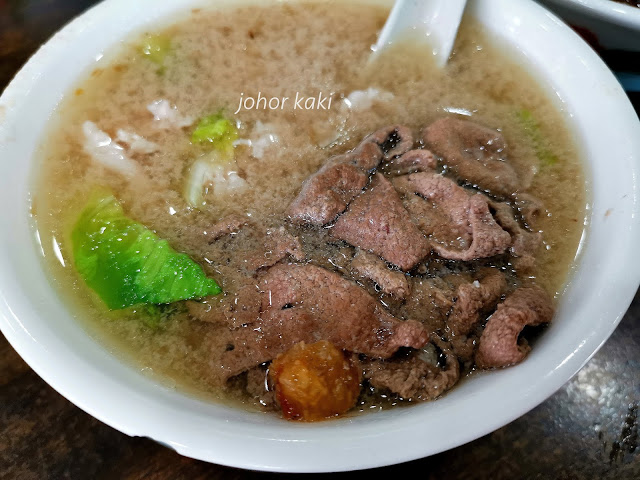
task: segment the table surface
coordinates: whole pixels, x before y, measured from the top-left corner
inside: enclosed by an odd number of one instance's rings
[[[378,470],[393,477],[420,472],[422,478],[487,478],[500,479],[541,478],[577,479],[640,478],[640,449],[638,445],[638,406],[640,399],[640,292],[615,333],[587,365],[569,382],[547,401],[514,422],[486,436],[459,448],[427,458]],[[70,403],[39,378],[19,357],[0,334],[0,478],[24,479],[93,478],[155,479],[264,478],[276,475],[227,468],[185,458],[146,438],[131,438],[99,422]],[[93,0],[0,0],[0,91],[34,51],[67,21],[97,1]],[[640,64],[640,55],[606,53],[602,56],[614,68]],[[638,111],[640,106],[640,94],[629,94]],[[369,471],[336,475],[369,475]]]

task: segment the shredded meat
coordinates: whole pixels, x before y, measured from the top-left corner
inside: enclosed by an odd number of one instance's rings
[[[400,271],[390,269],[379,257],[375,255],[359,249],[358,250],[350,266],[361,276],[369,279],[376,283],[380,288],[382,292],[392,295],[400,299],[404,299],[410,292],[409,283],[406,276]]]
[[[521,187],[517,174],[511,165],[507,162],[506,147],[502,134],[497,131],[469,121],[460,120],[453,118],[443,118],[435,122],[425,129],[423,133],[423,138],[427,146],[437,155],[443,158],[445,164],[460,177],[468,182],[494,194],[504,196],[510,196]]]
[[[470,194],[450,179],[434,173],[422,172],[395,178],[394,184],[398,190],[408,195],[405,204],[420,229],[431,238],[433,248],[442,258],[465,261],[493,256],[504,252],[511,244],[511,236],[497,224],[490,212],[487,197],[481,194]],[[411,194],[419,194],[419,198]]]
[[[344,240],[353,245],[375,253],[379,255],[389,262],[406,271],[412,268],[429,253],[429,246],[426,239],[412,222],[397,193],[391,184],[380,174],[375,174],[370,187],[353,201],[346,213],[340,216],[331,230],[331,235],[335,238]]]
[[[414,320],[400,321],[388,313],[382,305],[357,285],[330,271],[310,265],[279,264],[269,269],[261,280],[261,313],[259,319],[233,332],[233,348],[222,355],[223,376],[227,378],[273,358],[301,341],[312,343],[322,340],[328,340],[339,348],[373,357],[388,358],[400,347],[421,348],[429,339],[423,326]]]
[[[535,326],[551,322],[554,311],[551,299],[543,289],[537,286],[519,288],[502,303],[498,307],[495,313],[490,317],[480,338],[475,359],[477,367],[485,369],[490,368],[503,367],[519,363],[524,359],[531,349],[524,339],[519,340],[519,335],[525,326]]]

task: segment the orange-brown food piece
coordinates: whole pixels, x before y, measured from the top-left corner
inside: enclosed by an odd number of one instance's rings
[[[360,371],[345,355],[330,342],[323,340],[312,344],[298,343],[285,353],[278,356],[272,363],[269,370],[271,383],[274,387],[277,400],[286,419],[306,421],[317,421],[345,413],[355,405],[360,391]]]

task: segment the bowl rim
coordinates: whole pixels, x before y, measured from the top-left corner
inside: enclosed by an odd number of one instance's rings
[[[610,0],[545,0],[545,1],[567,8],[571,8],[575,10],[583,12],[589,16],[601,19],[607,22],[627,27],[636,30],[640,30],[640,8]]]
[[[383,412],[364,422],[358,417],[311,425],[276,424],[263,415],[255,416],[222,406],[212,406],[193,398],[187,398],[151,381],[143,381],[130,365],[124,365],[106,350],[95,352],[90,359],[80,350],[60,351],[60,345],[67,345],[83,336],[63,340],[34,334],[33,327],[43,323],[20,315],[24,305],[34,302],[4,269],[0,268],[0,329],[19,354],[46,382],[79,407],[105,423],[129,435],[148,436],[186,456],[229,466],[269,471],[310,472],[344,471],[389,465],[427,456],[461,445],[486,434],[521,416],[553,394],[587,362],[612,333],[628,307],[640,282],[640,254],[630,247],[640,241],[640,224],[628,220],[640,216],[639,189],[636,179],[640,173],[640,123],[625,94],[609,70],[589,47],[561,21],[531,0],[477,0],[469,5],[477,13],[484,9],[495,15],[526,11],[527,27],[546,30],[562,36],[568,48],[592,69],[592,76],[603,81],[597,93],[610,95],[609,102],[616,105],[618,118],[611,120],[621,128],[619,135],[629,138],[624,146],[632,176],[630,206],[622,221],[628,233],[624,246],[629,252],[629,262],[619,268],[625,272],[624,285],[618,278],[611,281],[620,287],[617,304],[603,311],[606,319],[584,336],[574,350],[563,353],[563,358],[516,395],[518,405],[501,401],[484,405],[487,414],[476,419],[473,428],[466,429],[465,419],[455,421],[460,430],[434,444],[421,444],[428,432],[416,432],[416,421],[425,418],[429,411],[421,405],[413,406],[409,415],[406,408]],[[0,98],[0,154],[9,145],[12,125],[19,117],[21,105],[40,82],[42,70],[93,27],[112,18],[116,8],[137,9],[144,3],[151,5],[151,1],[106,0],[71,22],[43,46],[19,72]],[[91,388],[78,387],[77,382],[58,370],[61,357],[75,377],[94,380]],[[538,354],[535,362],[526,362],[510,370],[525,373],[545,360]],[[440,411],[453,414],[456,410],[446,396],[435,403]],[[383,439],[391,434],[403,435],[404,440],[392,449]],[[207,425],[195,423],[193,419],[215,411],[217,416]],[[348,443],[355,438],[379,442],[373,448]],[[514,14],[512,23],[505,28],[525,28],[519,16]],[[495,380],[514,377],[508,370],[493,373]],[[217,437],[200,445],[192,441],[207,439],[213,424]],[[520,52],[533,66],[532,48]],[[0,267],[13,265],[6,256],[0,257]],[[250,453],[246,454],[232,449],[241,443]],[[174,405],[179,405],[188,411],[177,411]],[[488,383],[480,376],[476,382]],[[123,404],[131,411],[123,413]],[[8,234],[1,241],[11,241]]]

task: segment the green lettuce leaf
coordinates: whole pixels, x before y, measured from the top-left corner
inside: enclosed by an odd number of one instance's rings
[[[190,207],[199,208],[204,205],[204,199],[203,190],[206,184],[217,178],[220,179],[224,178],[226,171],[234,166],[234,142],[238,137],[238,130],[235,122],[226,118],[220,113],[206,116],[200,119],[191,136],[191,141],[195,144],[205,144],[208,153],[195,160],[188,170],[185,183],[184,197]]]
[[[140,47],[141,52],[144,56],[155,64],[162,66],[166,58],[171,51],[171,39],[165,35],[159,34],[153,35],[146,35]]]
[[[517,112],[517,117],[520,123],[532,142],[537,156],[540,161],[542,166],[550,166],[556,164],[558,161],[558,157],[547,147],[539,125],[537,121],[530,110],[523,109]]]
[[[143,225],[125,216],[122,208],[113,195],[100,193],[92,197],[74,226],[71,238],[76,268],[89,287],[97,293],[110,309],[120,309],[139,304],[166,304],[177,301],[203,297],[221,293],[221,288],[214,280],[206,277],[201,267],[185,254],[176,252],[163,240]]]
[[[235,123],[225,117],[220,113],[206,116],[200,120],[192,134],[191,139],[192,143],[210,143],[213,148],[219,152],[231,158],[233,157],[233,143],[238,137],[238,132]]]

